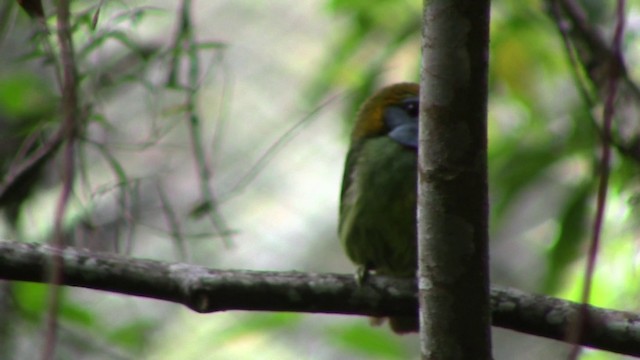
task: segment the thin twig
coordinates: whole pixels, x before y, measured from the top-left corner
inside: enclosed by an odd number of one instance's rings
[[[200,82],[200,68],[198,48],[193,31],[193,25],[191,19],[191,0],[182,0],[179,12],[180,19],[175,41],[173,45],[174,50],[171,69],[168,80],[168,85],[176,85],[180,61],[184,48],[186,48],[186,54],[189,61],[188,70],[188,76],[186,88],[186,117],[188,124],[191,146],[197,169],[200,192],[202,198],[201,203],[205,205],[209,219],[220,237],[227,246],[231,245],[230,231],[219,209],[218,201],[211,186],[212,178],[212,172],[209,166],[204,148],[202,125],[197,110],[196,97]]]
[[[62,107],[63,117],[62,121],[63,137],[65,142],[62,176],[63,186],[56,207],[54,218],[54,232],[51,244],[55,249],[62,249],[64,245],[63,220],[73,187],[75,151],[74,147],[77,130],[78,113],[77,84],[76,68],[70,22],[70,5],[68,0],[60,0],[57,5],[57,31],[63,75],[61,87],[62,91]],[[48,273],[50,278],[49,300],[48,305],[45,346],[41,355],[42,359],[49,360],[55,358],[55,346],[57,339],[57,320],[60,303],[60,284],[62,284],[63,262],[62,257],[58,255],[50,258]]]
[[[52,135],[42,146],[37,149],[30,155],[17,163],[11,165],[9,170],[0,184],[0,199],[6,196],[8,196],[11,188],[23,181],[23,177],[28,174],[31,170],[35,168],[52,157],[64,140],[64,129],[60,128],[57,132]]]
[[[233,94],[233,79],[230,73],[226,68],[224,59],[221,55],[218,63],[219,69],[217,73],[221,74],[221,88],[219,98],[219,103],[218,110],[215,117],[214,127],[212,131],[212,138],[211,147],[213,156],[212,161],[212,166],[216,166],[219,162],[220,155],[225,133],[228,117],[228,113]]]
[[[566,20],[562,18],[560,8],[557,0],[553,0],[550,5],[551,9],[551,13],[555,21],[558,30],[562,38],[564,47],[568,57],[574,80],[584,102],[588,109],[592,109],[595,105],[595,100],[590,94],[586,79],[582,76],[583,72],[580,71],[580,61],[575,47],[571,41],[568,26]],[[590,118],[595,125],[596,123],[595,119],[589,110],[590,117]]]
[[[576,86],[586,106],[585,114],[601,137],[603,130],[591,111],[598,101],[598,96],[590,95],[589,87],[585,78],[580,70],[580,62],[595,89],[607,88],[602,84],[601,79],[595,77],[588,70],[590,59],[580,55],[575,43],[571,40],[570,27],[581,29],[591,26],[585,19],[585,14],[579,6],[570,0],[549,0],[549,9],[563,40]],[[638,140],[627,143],[612,134],[610,138],[610,144],[621,154],[636,162],[640,162],[640,149]],[[599,40],[600,35],[596,30],[592,29],[588,31],[573,31],[573,35],[577,34],[577,38],[587,44],[592,44],[602,51],[602,45]],[[625,71],[621,76],[626,89],[633,95],[636,102],[640,102],[640,89]],[[596,54],[599,50],[591,49],[592,56],[606,57],[608,59],[616,59],[605,43],[606,51]],[[623,68],[625,62],[618,58]],[[582,38],[586,36],[594,38],[590,40]],[[605,60],[596,60],[601,64]]]
[[[232,187],[227,192],[224,196],[220,198],[220,202],[224,202],[229,200],[243,191],[258,175],[269,163],[285,145],[289,143],[304,127],[309,124],[314,117],[326,106],[340,97],[342,97],[342,94],[335,94],[312,110],[288,129],[272,144],[268,147],[260,157]]]
[[[617,60],[618,55],[614,47],[610,47],[605,38],[589,20],[586,13],[578,3],[574,0],[551,0],[554,1],[560,1],[566,14],[571,20],[580,37],[588,46],[598,61]],[[631,79],[624,63],[618,65],[620,68],[620,76],[636,98],[640,98],[640,89],[636,83]]]
[[[624,32],[625,20],[625,0],[617,0],[617,22],[613,40],[613,59],[609,62],[610,66],[607,88],[607,95],[603,111],[604,122],[603,127],[601,152],[600,175],[597,197],[597,205],[593,223],[592,238],[589,247],[582,294],[581,298],[582,310],[577,317],[570,336],[574,336],[570,340],[574,345],[568,359],[575,360],[579,356],[581,349],[579,342],[584,330],[584,324],[589,321],[588,316],[588,306],[597,259],[598,251],[600,244],[606,206],[610,170],[611,154],[610,140],[611,136],[611,128],[615,111],[615,102],[619,80],[624,72],[621,66],[622,41]]]

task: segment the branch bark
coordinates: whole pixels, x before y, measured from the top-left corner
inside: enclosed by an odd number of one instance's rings
[[[413,280],[397,279],[372,275],[362,287],[357,285],[353,276],[345,274],[319,274],[296,272],[274,272],[231,270],[216,270],[194,265],[137,259],[106,253],[96,253],[74,248],[59,250],[46,245],[0,241],[0,279],[47,283],[48,263],[52,257],[59,256],[63,259],[62,285],[86,288],[149,298],[182,304],[198,312],[205,313],[229,310],[278,311],[376,316],[407,315],[417,307],[416,287]],[[525,333],[562,341],[566,338],[568,325],[581,310],[581,304],[542,295],[529,294],[513,289],[494,287],[491,291],[493,325]],[[628,355],[640,356],[640,314],[594,307],[587,308],[589,321],[579,342],[583,345]]]
[[[488,233],[487,128],[489,14],[490,0],[424,0],[421,84],[420,147],[418,162],[418,243],[419,255],[418,288],[420,296],[421,349],[422,359],[492,359],[491,350],[488,250],[489,237]]]

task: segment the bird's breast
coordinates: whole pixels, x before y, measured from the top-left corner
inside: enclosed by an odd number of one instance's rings
[[[339,230],[341,239],[349,256],[355,263],[376,269],[380,272],[395,275],[412,275],[416,265],[415,234],[416,176],[417,154],[414,150],[399,144],[390,138],[384,136],[367,140],[349,154],[345,171],[341,204],[340,225]]]

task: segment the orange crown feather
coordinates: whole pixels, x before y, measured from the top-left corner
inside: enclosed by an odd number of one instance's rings
[[[399,83],[384,88],[378,92],[363,104],[358,114],[356,123],[351,136],[352,140],[356,140],[383,134],[386,129],[383,120],[383,114],[385,109],[389,106],[400,103],[407,98],[418,96],[419,92],[419,85],[415,83]]]

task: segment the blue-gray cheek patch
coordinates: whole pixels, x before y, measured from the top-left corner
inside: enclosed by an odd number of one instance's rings
[[[401,144],[407,146],[417,149],[418,145],[418,127],[417,123],[413,122],[413,123],[397,126],[390,131],[388,135],[391,138]]]

